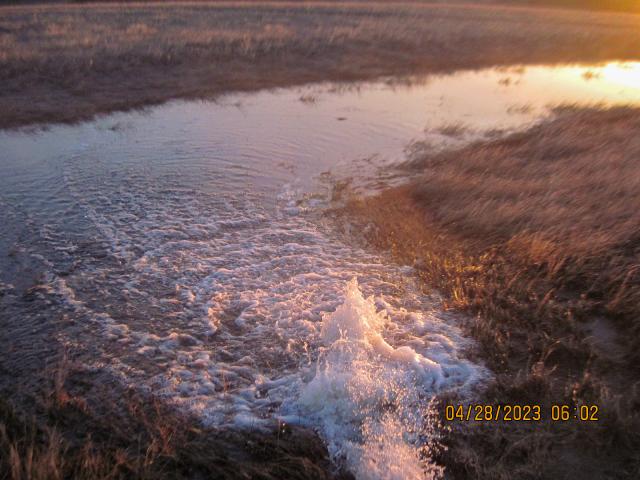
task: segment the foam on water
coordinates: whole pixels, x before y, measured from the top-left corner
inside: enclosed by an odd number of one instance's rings
[[[318,426],[334,458],[345,462],[358,478],[373,479],[413,479],[438,476],[442,471],[431,462],[430,450],[439,433],[430,422],[430,401],[440,389],[463,389],[479,379],[482,369],[457,357],[452,352],[432,351],[424,344],[421,353],[409,345],[393,347],[382,337],[386,325],[390,320],[385,310],[377,311],[373,296],[365,299],[354,278],[347,285],[344,301],[335,311],[324,315],[321,332],[322,343],[314,378],[304,386],[294,408],[305,418],[304,423]]]

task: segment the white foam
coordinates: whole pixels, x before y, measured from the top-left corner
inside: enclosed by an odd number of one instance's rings
[[[427,420],[432,397],[438,392],[449,389],[464,389],[483,378],[484,369],[464,359],[461,351],[470,344],[439,308],[437,299],[424,295],[407,269],[379,263],[379,259],[332,241],[300,221],[289,220],[291,228],[279,230],[271,227],[240,238],[235,249],[230,242],[221,253],[214,244],[189,252],[190,257],[171,291],[181,314],[174,328],[161,334],[149,323],[126,325],[106,314],[92,311],[62,278],[50,276],[51,285],[76,315],[100,326],[97,330],[122,345],[131,344],[131,355],[117,359],[112,368],[142,388],[200,416],[205,424],[241,428],[267,428],[277,419],[316,428],[326,442],[334,461],[345,465],[360,478],[415,478],[439,473],[426,453],[438,432]],[[157,257],[150,249],[145,256],[150,259],[143,274],[127,280],[129,297],[135,297],[134,285],[144,285],[145,277],[158,282],[170,274],[172,266],[158,265],[154,258],[186,254],[172,246],[160,245]],[[353,279],[354,274],[362,274],[362,287]],[[152,375],[143,373],[149,366],[157,372]],[[308,242],[280,241],[296,237]],[[202,271],[215,271],[203,277],[195,273]]]
[[[391,321],[384,310],[377,311],[374,297],[364,298],[355,279],[347,283],[343,302],[333,313],[324,314],[320,334],[323,343],[313,379],[303,386],[297,400],[283,406],[284,420],[316,427],[327,443],[331,455],[334,460],[345,464],[360,479],[396,479],[437,478],[442,470],[432,462],[429,452],[438,435],[437,429],[429,422],[430,402],[435,394],[444,389],[465,389],[485,375],[482,369],[458,357],[456,353],[436,349],[430,359],[430,349],[425,347],[419,352],[408,346],[393,346],[382,337],[386,327]]]

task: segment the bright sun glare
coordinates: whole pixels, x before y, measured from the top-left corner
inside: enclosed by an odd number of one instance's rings
[[[613,86],[622,86],[636,89],[640,89],[640,62],[627,62],[625,63],[611,63],[606,65],[599,70],[600,73],[604,82]]]

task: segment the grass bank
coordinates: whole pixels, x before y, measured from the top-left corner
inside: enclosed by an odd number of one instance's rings
[[[370,79],[384,75],[453,71],[457,69],[526,63],[583,62],[640,58],[640,33],[637,16],[613,13],[513,8],[503,6],[433,5],[422,3],[343,2],[337,3],[216,2],[212,3],[156,3],[0,6],[0,129],[42,122],[72,122],[91,118],[98,113],[142,107],[175,98],[208,98],[230,90],[249,90],[328,80],[342,81]]]
[[[0,395],[0,480],[48,480],[75,479],[98,480],[125,479],[192,479],[197,478],[274,480],[283,478],[327,480],[353,478],[348,475],[335,472],[322,441],[312,432],[298,427],[276,426],[270,431],[244,431],[203,427],[198,420],[178,413],[157,399],[145,398],[130,390],[114,391],[114,385],[102,385],[90,382],[90,375],[64,364],[44,375],[40,382],[43,388],[33,396],[23,398],[17,407],[15,395]]]
[[[481,400],[490,404],[567,404],[572,405],[595,404],[600,407],[600,421],[592,423],[569,422],[537,424],[508,423],[490,424],[454,424],[444,461],[454,478],[571,478],[579,468],[582,478],[634,478],[640,474],[640,394],[637,381],[640,344],[640,214],[636,206],[640,203],[640,140],[640,109],[629,108],[603,109],[559,109],[555,118],[526,131],[495,140],[476,143],[456,151],[433,154],[423,150],[405,167],[412,182],[370,198],[353,199],[339,214],[349,216],[363,242],[392,253],[399,262],[414,265],[426,284],[442,292],[448,306],[471,314],[465,328],[479,341],[484,357],[497,376]]]

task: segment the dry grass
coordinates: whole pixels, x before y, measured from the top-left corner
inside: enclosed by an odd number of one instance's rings
[[[153,398],[143,398],[131,391],[113,392],[113,386],[88,385],[86,373],[78,372],[67,377],[68,371],[59,369],[50,387],[40,393],[40,397],[19,409],[0,396],[0,479],[21,480],[60,480],[69,478],[92,480],[129,479],[186,479],[201,478],[234,479],[247,478],[269,480],[284,478],[310,479],[351,478],[333,472],[324,445],[314,433],[296,427],[276,428],[272,432],[219,430],[200,427],[197,420],[177,413]]]
[[[427,212],[430,220],[463,240],[467,251],[484,252],[496,246],[518,259],[519,263],[538,269],[553,286],[552,293],[580,291],[595,313],[609,314],[634,320],[640,317],[639,225],[640,221],[640,170],[637,163],[640,156],[640,115],[636,109],[617,108],[602,112],[591,110],[561,110],[559,119],[507,138],[432,157],[427,155],[413,163],[423,173],[413,192],[414,198]]]
[[[368,2],[340,3],[257,3],[223,2],[207,3],[167,3],[4,6],[0,10],[0,129],[37,122],[72,121],[90,118],[97,113],[140,107],[174,98],[208,97],[230,90],[246,90],[295,84],[312,81],[369,79],[383,75],[437,72],[515,63],[582,62],[640,58],[640,32],[635,15],[487,6],[463,6]]]
[[[487,361],[498,377],[482,399],[489,403],[600,404],[602,419],[598,424],[494,425],[457,425],[444,460],[454,478],[571,478],[577,467],[586,472],[581,478],[633,478],[640,474],[640,398],[637,363],[640,340],[640,241],[638,236],[640,193],[640,140],[640,109],[618,108],[608,110],[560,109],[557,118],[523,133],[435,155],[424,152],[407,167],[415,178],[410,185],[386,191],[377,197],[353,200],[340,214],[349,213],[368,243],[390,251],[400,262],[414,264],[427,285],[440,289],[448,305],[473,314],[466,328],[479,340]]]

